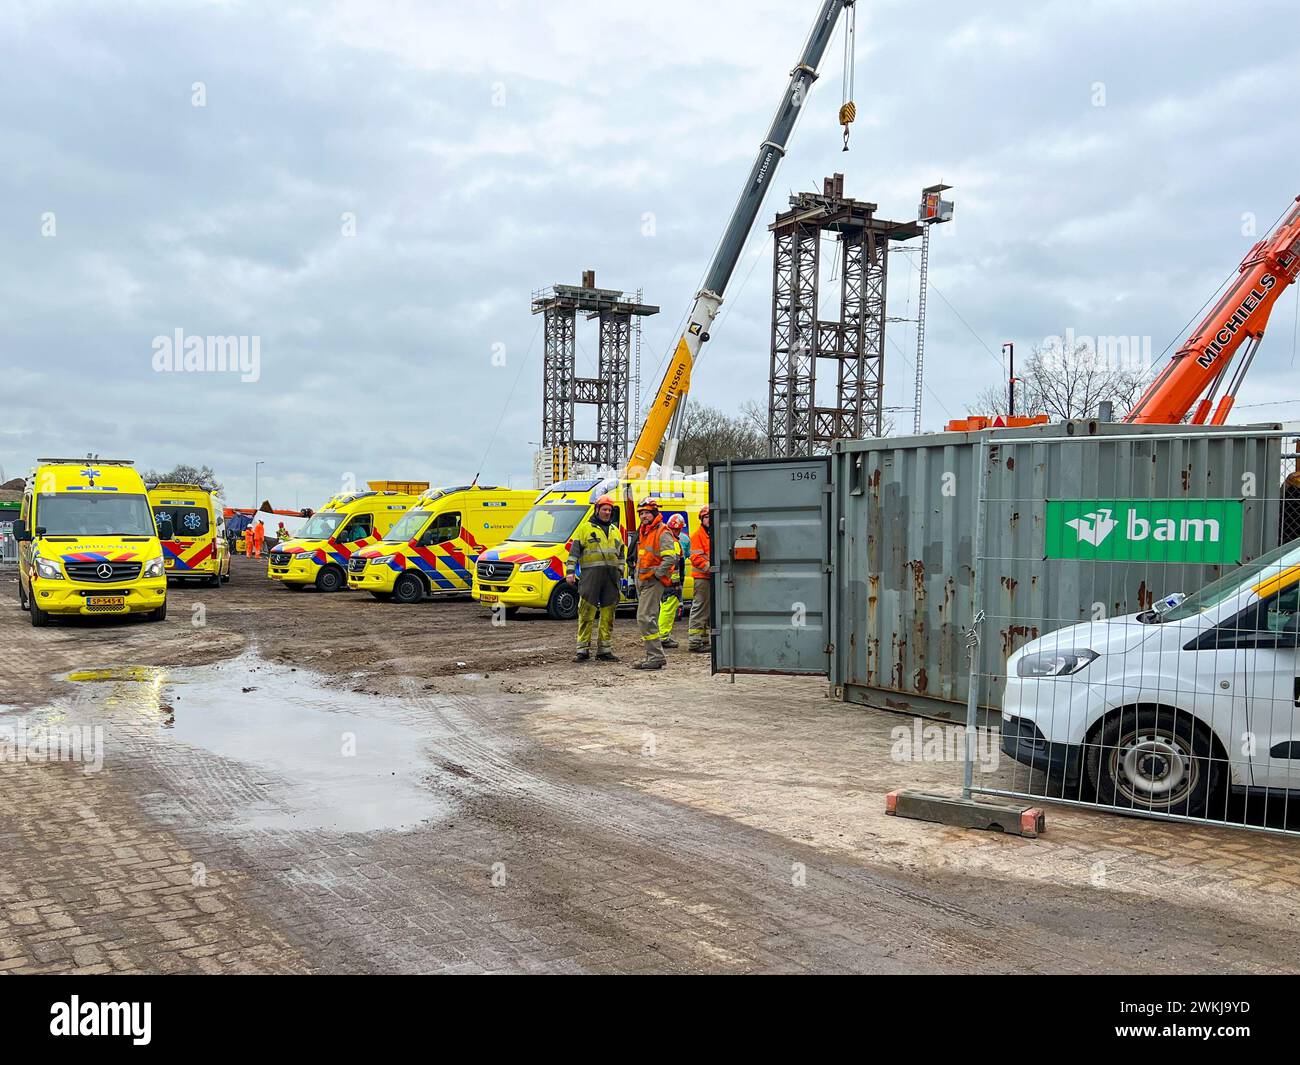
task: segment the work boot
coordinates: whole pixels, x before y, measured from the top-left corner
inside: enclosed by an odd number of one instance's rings
[[[575,655],[573,661],[578,663],[587,662],[590,657],[590,651],[586,649],[579,649]]]
[[[705,644],[689,645],[688,650],[693,653],[709,653],[710,647]]]
[[[665,649],[674,649],[679,647],[678,641],[671,637],[667,637],[660,642]]]
[[[646,659],[634,664],[632,668],[639,670],[658,670],[663,668],[663,661]]]
[[[597,654],[597,659],[602,661],[615,662],[621,661],[620,659],[610,651],[605,651]]]

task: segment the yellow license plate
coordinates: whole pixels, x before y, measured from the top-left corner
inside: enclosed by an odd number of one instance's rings
[[[480,593],[480,601],[491,603],[497,602],[499,597],[497,595],[489,594],[484,594]]]
[[[115,608],[122,608],[126,605],[124,596],[89,596],[86,600],[87,606],[94,608],[106,609]]]

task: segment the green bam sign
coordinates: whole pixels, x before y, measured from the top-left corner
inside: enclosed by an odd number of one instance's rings
[[[1241,558],[1244,501],[1227,499],[1049,500],[1046,505],[1046,558],[1222,564],[1236,564]]]

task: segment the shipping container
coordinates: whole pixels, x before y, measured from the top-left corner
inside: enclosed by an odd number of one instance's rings
[[[979,673],[997,676],[1010,654],[1027,641],[1068,623],[1141,611],[1168,592],[1192,592],[1235,564],[1254,558],[1278,544],[1282,431],[1277,424],[1248,427],[1143,426],[1079,421],[1022,428],[839,442],[829,457],[713,464],[711,470],[715,549],[721,567],[715,583],[714,669],[723,672],[825,673],[838,698],[941,718],[965,719],[973,619],[981,610]],[[1056,527],[1065,508],[1127,501],[1205,507],[1176,501],[1217,500],[1232,513],[1231,550],[1220,556],[1163,554],[1138,560],[1049,557],[1049,512]],[[733,563],[729,549],[739,535],[755,536],[759,561]],[[996,682],[981,689],[983,705],[995,708],[1002,692]]]

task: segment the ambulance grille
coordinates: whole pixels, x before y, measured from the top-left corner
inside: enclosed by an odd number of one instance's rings
[[[101,583],[113,581],[126,581],[133,580],[140,574],[141,566],[139,562],[88,562],[65,562],[65,568],[69,578],[77,581]]]
[[[365,570],[368,560],[367,558],[357,557],[355,556],[349,559],[348,568],[350,571],[359,573]]]
[[[290,555],[285,552],[270,552],[269,559],[271,563],[278,566],[283,565],[287,565],[290,559]]]
[[[503,582],[509,580],[514,568],[514,563],[497,561],[479,561],[476,566],[478,579],[485,582]]]

